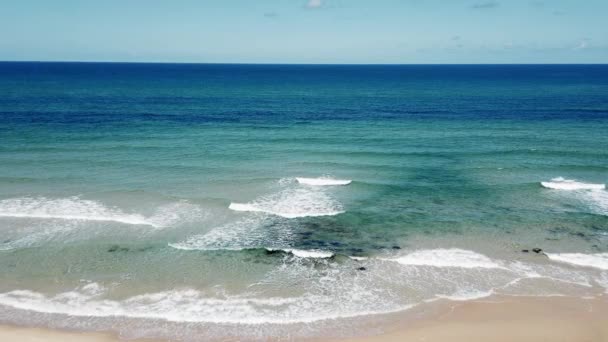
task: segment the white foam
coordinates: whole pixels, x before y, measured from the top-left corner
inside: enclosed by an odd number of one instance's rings
[[[32,218],[51,219],[79,220],[98,221],[111,221],[135,225],[146,225],[157,226],[153,222],[149,222],[146,218],[138,214],[128,214],[116,208],[107,207],[100,203],[95,201],[82,199],[75,197],[52,199],[41,197],[35,198],[23,198],[7,199],[0,201],[0,217]]]
[[[318,250],[314,249],[314,250],[289,249],[280,249],[285,252],[293,254],[295,256],[302,258],[330,258],[335,255],[334,254],[334,253],[326,251]],[[272,251],[274,251],[278,249],[267,248],[267,250]]]
[[[157,208],[152,216],[146,217],[145,220],[148,224],[158,228],[167,227],[188,222],[198,221],[206,217],[206,214],[200,206],[183,201],[163,205]]]
[[[394,261],[404,265],[422,266],[445,267],[472,268],[505,268],[484,255],[476,253],[472,251],[453,248],[450,249],[442,249],[420,250],[413,252],[403,256],[391,259],[382,259],[385,260]]]
[[[558,190],[601,190],[606,188],[605,184],[600,184],[586,183],[578,182],[574,180],[565,179],[562,177],[553,178],[550,182],[541,182],[541,185],[546,188]]]
[[[59,198],[53,199],[44,197],[24,198],[7,199],[0,201],[0,217],[71,220],[76,221],[108,221],[134,225],[146,225],[158,228],[167,226],[180,221],[186,221],[202,217],[202,212],[199,207],[185,202],[179,202],[159,207],[156,213],[149,217],[133,213],[127,213],[115,207],[106,206],[96,201],[82,199],[78,197]]]
[[[593,211],[599,214],[604,215],[608,215],[608,192],[600,190],[594,190],[586,193],[586,200]]]
[[[83,317],[121,317],[147,319],[158,319],[174,322],[232,324],[282,324],[307,323],[330,319],[353,317],[392,312],[408,309],[413,305],[390,305],[386,303],[381,307],[374,307],[374,302],[370,301],[366,307],[362,302],[381,299],[370,292],[367,297],[355,292],[350,293],[354,298],[350,301],[346,300],[349,294],[342,294],[343,298],[336,303],[327,296],[308,294],[297,297],[269,297],[263,298],[248,296],[210,296],[200,291],[192,289],[172,290],[138,295],[121,300],[103,298],[104,293],[91,284],[68,292],[50,296],[37,292],[26,290],[16,290],[0,294],[0,304],[18,309],[51,314],[62,314]]]
[[[326,178],[322,177],[318,178],[310,178],[296,177],[297,182],[301,184],[317,186],[328,186],[343,185],[347,185],[351,183],[353,181],[349,180],[345,180]]]
[[[234,202],[229,205],[229,209],[237,211],[254,212],[261,212],[283,217],[288,218],[313,217],[320,216],[332,216],[344,213],[343,207],[326,193],[319,190],[295,188],[297,189],[287,189],[278,193],[262,197],[250,203],[236,203]]]
[[[245,217],[234,222],[230,222],[212,229],[204,234],[195,235],[183,241],[174,243],[169,243],[169,246],[181,250],[238,250],[260,248],[266,247],[278,249],[288,247],[291,243],[293,237],[293,233],[291,225],[281,222],[276,222],[271,215],[254,215],[256,216]]]
[[[4,237],[10,237],[7,242],[0,244],[0,250],[10,250],[33,247],[55,240],[64,243],[70,240],[69,233],[73,230],[79,227],[81,221],[57,220],[51,221],[43,221],[28,223],[27,226],[14,229],[9,229],[3,230]]]
[[[601,273],[595,280],[599,285],[605,289],[605,293],[608,294],[608,272],[606,271],[602,272]]]
[[[587,274],[588,270],[573,270],[562,265],[543,264],[532,267],[519,262],[516,266],[521,272],[514,272],[502,267],[499,263],[473,251],[454,249],[434,249],[416,251],[401,257],[408,267],[404,267],[397,263],[370,258],[366,272],[353,272],[354,261],[335,262],[323,259],[315,263],[300,262],[297,257],[284,259],[282,263],[260,275],[260,279],[235,295],[224,289],[174,289],[142,294],[126,298],[118,299],[108,296],[117,291],[108,291],[98,284],[90,283],[74,290],[52,295],[26,290],[16,290],[0,294],[0,305],[43,313],[90,317],[122,317],[144,319],[157,319],[175,322],[243,324],[279,324],[306,323],[324,320],[392,312],[406,309],[418,304],[442,298],[453,300],[470,300],[502,293],[501,289],[516,287],[514,294],[525,294],[536,288],[535,283],[519,284],[526,274],[535,279],[541,277],[551,280],[556,272],[571,279],[570,274]],[[307,257],[323,257],[329,254],[318,254],[325,251],[309,250],[303,255]],[[283,249],[296,256],[300,251],[287,248]]]
[[[466,301],[478,299],[488,297],[494,294],[494,290],[483,291],[475,290],[460,290],[455,293],[448,295],[440,295],[435,296],[438,298],[446,299],[454,301]]]
[[[570,264],[578,266],[590,267],[599,269],[604,270],[608,270],[608,253],[582,254],[584,253],[545,253],[551,260]]]

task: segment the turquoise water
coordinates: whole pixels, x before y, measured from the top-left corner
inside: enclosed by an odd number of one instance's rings
[[[115,330],[126,336],[215,339],[284,339],[357,333],[357,319],[413,308],[438,299],[465,300],[495,294],[600,296],[608,289],[608,194],[604,188],[608,178],[608,66],[296,66],[31,63],[0,63],[0,321],[89,330]],[[530,251],[541,247],[546,254]]]

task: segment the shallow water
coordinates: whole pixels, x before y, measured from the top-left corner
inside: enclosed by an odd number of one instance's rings
[[[270,337],[290,338],[356,331],[356,317],[404,310],[440,298],[463,300],[495,294],[532,295],[600,295],[608,290],[608,134],[608,66],[295,66],[31,63],[0,63],[0,316],[1,321],[86,329],[113,329],[130,336],[182,338],[194,330],[202,338]],[[531,251],[541,247],[546,254]]]

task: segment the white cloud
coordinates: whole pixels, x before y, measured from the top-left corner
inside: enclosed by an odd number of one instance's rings
[[[306,7],[311,9],[320,8],[323,4],[322,5],[322,0],[308,0]]]
[[[574,49],[576,50],[580,50],[585,49],[588,47],[588,40],[586,39],[582,39]]]

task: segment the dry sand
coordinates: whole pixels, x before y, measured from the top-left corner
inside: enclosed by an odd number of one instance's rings
[[[608,298],[604,297],[597,299],[585,299],[565,297],[543,297],[539,298],[519,297],[497,298],[465,302],[448,302],[441,304],[440,310],[433,310],[434,314],[414,320],[406,315],[391,326],[386,329],[386,333],[378,336],[333,340],[347,342],[440,341],[460,342],[479,341],[499,341],[534,342],[545,341],[556,342],[560,341],[577,342],[608,342]],[[119,338],[111,334],[67,332],[37,328],[6,326],[0,326],[0,342],[104,342],[119,341]]]
[[[562,297],[511,297],[490,299],[448,304],[451,308],[442,310],[437,315],[415,321],[403,321],[395,325],[384,334],[379,336],[349,339],[348,342],[365,342],[423,341],[428,342],[442,341],[459,342],[471,341],[514,342],[564,341],[575,342],[608,341],[608,299],[604,297],[599,299],[586,299]]]

